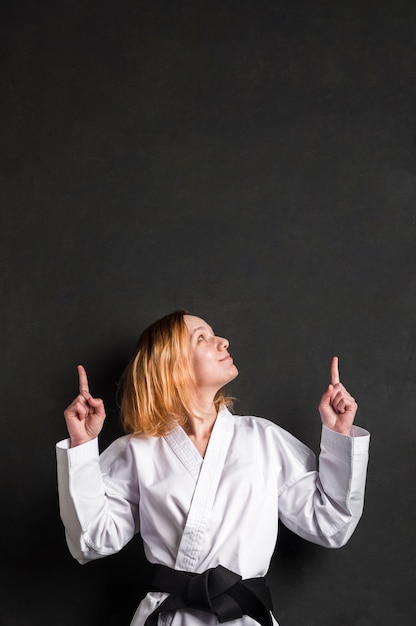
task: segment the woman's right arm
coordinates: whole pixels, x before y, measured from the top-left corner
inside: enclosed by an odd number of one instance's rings
[[[106,457],[104,475],[99,455],[97,437],[102,427],[105,417],[104,405],[101,400],[93,398],[89,392],[87,376],[83,367],[79,365],[78,370],[80,386],[80,393],[64,412],[70,439],[58,443],[56,447],[60,512],[65,528],[68,546],[72,556],[82,563],[118,552],[132,537],[138,530],[138,486],[133,484],[131,478],[135,473],[134,463],[128,448],[128,441],[125,437],[115,442],[105,453]]]

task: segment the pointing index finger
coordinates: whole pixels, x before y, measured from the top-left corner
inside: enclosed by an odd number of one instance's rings
[[[331,363],[331,384],[334,385],[338,384],[340,382],[338,364],[338,357],[334,356]]]
[[[89,388],[87,375],[85,370],[83,366],[82,365],[78,365],[77,370],[78,370],[79,380],[79,390],[81,395],[85,392],[89,393]]]

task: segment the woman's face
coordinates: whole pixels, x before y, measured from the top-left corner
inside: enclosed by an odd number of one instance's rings
[[[191,364],[194,372],[196,383],[200,391],[205,391],[210,392],[214,395],[225,385],[234,379],[238,374],[238,368],[234,365],[233,360],[228,351],[229,344],[228,340],[215,335],[212,329],[205,321],[198,317],[191,315],[184,315],[184,320],[188,330],[189,338],[189,352]]]

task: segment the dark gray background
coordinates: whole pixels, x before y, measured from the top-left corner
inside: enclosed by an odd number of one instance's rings
[[[118,555],[81,567],[68,555],[57,507],[54,443],[66,435],[62,412],[77,392],[76,364],[81,361],[88,370],[93,394],[104,397],[109,415],[102,439],[103,447],[120,434],[116,397],[117,382],[142,329],[159,316],[182,306],[207,319],[221,335],[228,337],[241,375],[228,390],[237,397],[236,411],[264,416],[281,424],[318,452],[320,428],[317,403],[328,382],[331,355],[339,354],[342,379],[361,404],[356,422],[373,432],[365,515],[347,547],[333,551],[313,546],[283,530],[269,576],[281,626],[327,626],[410,625],[414,624],[415,553],[415,303],[416,84],[414,79],[416,10],[414,1],[206,1],[53,1],[3,2],[1,13],[1,188],[1,494],[2,546],[1,623],[8,625],[126,625],[146,589],[146,567],[138,538]]]

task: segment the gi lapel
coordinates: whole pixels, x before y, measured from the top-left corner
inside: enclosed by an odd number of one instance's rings
[[[166,436],[165,437],[166,441],[179,460],[181,462],[191,475],[194,481],[197,482],[203,460],[201,456],[182,428],[178,427]]]
[[[201,464],[189,512],[176,559],[175,568],[186,571],[194,571],[198,564],[203,536],[208,522],[223,469],[226,457],[232,437],[233,429],[233,417],[227,409],[223,408],[219,413],[211,435],[205,456]],[[189,445],[194,447],[192,443],[188,440]]]

